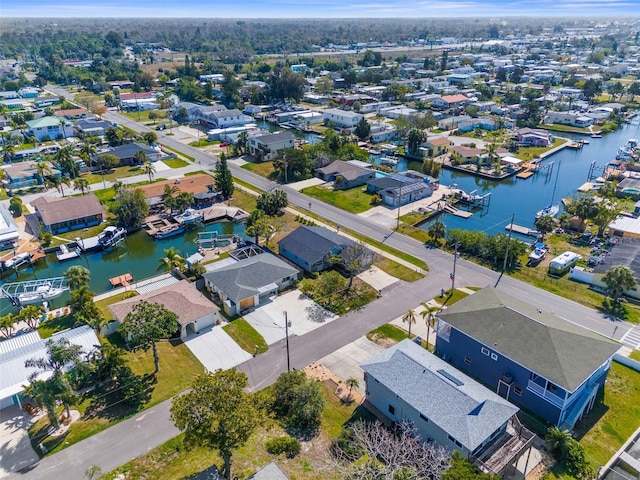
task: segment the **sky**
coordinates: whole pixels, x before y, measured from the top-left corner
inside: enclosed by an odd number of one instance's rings
[[[392,18],[506,16],[640,16],[640,0],[307,0],[237,0],[233,1],[217,0],[103,0],[0,0],[0,17],[158,17],[205,18]]]

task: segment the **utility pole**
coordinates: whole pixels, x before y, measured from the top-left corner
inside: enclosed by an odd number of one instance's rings
[[[401,199],[401,191],[402,187],[400,185],[398,188],[398,202],[397,221],[396,230],[400,229],[399,228],[400,219]]]
[[[287,313],[288,312],[284,311],[285,326],[286,344],[287,367],[287,372],[290,372],[290,360],[289,341],[288,328],[289,324],[288,320]]]
[[[504,260],[503,263],[503,267],[499,277],[498,278],[494,288],[497,287],[506,269],[509,250],[512,232],[512,229],[515,216],[515,212],[512,215],[509,232],[508,234]]]
[[[455,287],[456,266],[456,264],[458,256],[458,251],[459,243],[454,244],[455,249],[454,256],[453,269],[451,275],[452,284],[451,289],[451,295],[455,294],[454,293]]]

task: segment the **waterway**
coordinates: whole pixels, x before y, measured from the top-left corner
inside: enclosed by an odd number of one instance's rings
[[[561,135],[570,138],[589,140],[589,144],[578,150],[566,148],[548,157],[540,163],[543,167],[554,161],[553,171],[549,174],[542,170],[527,179],[519,179],[514,176],[502,181],[494,181],[449,170],[443,170],[440,176],[441,185],[456,185],[467,192],[477,190],[478,194],[491,193],[490,207],[483,212],[477,211],[467,220],[448,214],[442,214],[439,218],[448,229],[480,230],[490,234],[505,232],[505,226],[510,223],[512,214],[516,215],[513,223],[532,228],[536,213],[553,202],[559,202],[563,197],[574,196],[581,185],[586,182],[590,167],[593,160],[600,169],[615,158],[618,149],[630,138],[638,138],[640,134],[640,126],[636,117],[633,122],[601,138],[592,138],[584,136]],[[413,161],[409,168],[419,169],[420,165]],[[426,230],[431,224],[427,223],[420,227]],[[553,192],[557,175],[557,184],[554,197]],[[399,168],[407,168],[401,161]],[[596,176],[603,174],[601,170],[596,172]]]
[[[5,272],[1,279],[3,283],[16,282],[64,276],[64,272],[72,265],[80,265],[90,270],[91,274],[90,289],[98,294],[111,289],[108,279],[127,273],[131,273],[135,282],[163,273],[165,268],[161,261],[164,256],[164,249],[176,248],[184,259],[197,252],[197,233],[204,231],[215,231],[221,234],[235,234],[247,239],[244,233],[245,225],[228,222],[219,222],[196,228],[181,235],[160,240],[154,240],[145,232],[141,230],[130,235],[118,247],[105,252],[98,251],[80,255],[77,259],[59,263],[54,253],[30,267],[22,267],[17,275],[11,271]],[[49,302],[50,308],[60,307],[68,302],[69,297],[67,293]],[[0,316],[14,310],[6,299],[1,299],[0,304]]]

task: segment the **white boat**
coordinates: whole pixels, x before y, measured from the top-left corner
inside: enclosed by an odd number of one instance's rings
[[[536,213],[535,218],[538,219],[544,216],[556,217],[558,214],[560,209],[560,205],[557,203],[553,204],[552,204],[541,210]]]
[[[14,256],[7,260],[5,260],[2,264],[5,269],[8,269],[16,267],[20,265],[29,259],[31,255],[29,252],[23,252]]]
[[[591,138],[602,138],[602,134],[600,133],[592,133],[591,136]]]
[[[157,231],[154,235],[154,239],[161,239],[170,237],[178,235],[184,232],[184,227],[179,224],[175,224],[163,228]]]
[[[107,226],[98,236],[98,243],[102,248],[106,248],[111,247],[115,245],[122,240],[123,240],[126,235],[126,231],[124,228],[120,228],[113,226]]]
[[[546,257],[548,250],[544,244],[540,243],[536,243],[534,246],[534,250],[529,254],[529,259],[530,263],[537,263]]]
[[[49,283],[38,286],[35,290],[28,292],[24,292],[17,295],[17,298],[22,305],[38,303],[52,299],[62,294],[67,289],[54,287]]]
[[[187,208],[184,212],[173,217],[181,224],[193,224],[203,220],[203,215],[201,211],[190,208]]]
[[[395,166],[398,164],[399,160],[395,157],[383,156],[380,160],[380,164],[382,165],[391,166]]]
[[[65,245],[61,245],[59,250],[56,254],[58,261],[65,261],[73,259],[80,255],[80,248],[70,249]]]

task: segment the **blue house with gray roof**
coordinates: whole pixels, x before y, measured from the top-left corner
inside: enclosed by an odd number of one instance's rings
[[[530,446],[536,436],[519,424],[516,415],[519,409],[511,403],[413,342],[407,339],[382,352],[361,365],[365,375],[367,400],[380,412],[394,422],[410,422],[423,440],[430,440],[452,451],[457,450],[465,457],[477,461],[483,470],[491,473],[500,474]]]
[[[336,257],[340,255],[344,248],[355,243],[351,240],[335,232],[323,227],[301,226],[289,234],[278,242],[279,253],[284,257],[300,267],[308,273],[319,272],[330,267],[335,263]]]
[[[594,407],[599,389],[603,387],[614,355],[619,347],[617,343],[543,310],[544,306],[535,306],[519,300],[491,287],[487,287],[454,304],[438,315],[436,353],[455,366],[463,370],[512,402],[551,423],[571,430],[580,418]]]

